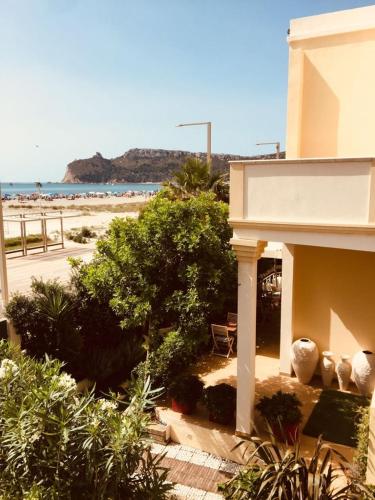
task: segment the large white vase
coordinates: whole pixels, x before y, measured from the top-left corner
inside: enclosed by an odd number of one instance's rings
[[[367,350],[363,350],[356,353],[353,357],[352,362],[353,378],[356,385],[360,393],[364,395],[371,395],[374,389],[375,383],[375,356],[373,352]]]
[[[333,359],[333,357],[334,353],[330,351],[323,351],[322,353],[321,368],[321,374],[322,378],[323,386],[327,388],[331,386],[333,377],[335,370],[335,363]]]
[[[340,391],[347,391],[349,386],[352,370],[352,366],[350,362],[350,356],[346,354],[342,354],[339,361],[336,366],[336,370]]]
[[[291,350],[291,360],[294,371],[299,381],[304,384],[308,384],[310,381],[316,369],[319,358],[319,353],[316,344],[312,340],[305,338],[297,339],[292,345]]]

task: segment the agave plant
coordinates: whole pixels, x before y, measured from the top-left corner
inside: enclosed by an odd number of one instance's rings
[[[228,482],[219,487],[225,498],[239,500],[249,499],[266,500],[342,500],[355,499],[372,498],[370,490],[353,477],[352,468],[344,456],[324,442],[319,437],[311,459],[306,459],[301,453],[299,441],[291,448],[268,441],[264,441],[254,436],[251,440],[255,447],[249,458],[248,466]]]

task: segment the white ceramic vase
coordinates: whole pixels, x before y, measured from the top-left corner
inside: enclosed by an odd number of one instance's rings
[[[308,384],[310,381],[315,371],[319,358],[319,353],[316,344],[312,340],[305,338],[297,339],[292,345],[291,350],[291,360],[294,371],[299,381],[304,384]]]
[[[334,353],[330,351],[323,351],[322,353],[321,368],[321,374],[322,378],[323,386],[327,388],[331,386],[333,377],[335,370],[335,363],[333,359],[332,360]]]
[[[356,385],[360,393],[364,395],[371,395],[374,389],[375,383],[375,356],[373,352],[367,350],[363,350],[355,354],[352,360],[353,378]]]
[[[339,361],[336,366],[336,370],[340,391],[347,391],[349,386],[352,369],[352,366],[350,362],[350,355],[342,354]]]

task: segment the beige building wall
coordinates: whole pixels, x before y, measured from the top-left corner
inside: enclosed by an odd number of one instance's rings
[[[356,157],[375,156],[375,5],[365,8],[355,9],[295,20],[291,22],[289,42],[290,52],[289,65],[287,139],[286,144],[287,158],[342,157]]]
[[[375,350],[375,253],[306,246],[295,246],[294,252],[293,329],[294,339],[302,337],[309,337],[317,343],[320,353],[324,350],[331,350],[338,355],[344,353],[352,355],[359,350],[364,349]]]

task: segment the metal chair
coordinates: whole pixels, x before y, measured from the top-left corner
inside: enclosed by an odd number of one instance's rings
[[[230,354],[233,354],[233,346],[235,338],[229,335],[228,328],[222,325],[211,324],[211,330],[212,334],[213,344],[212,354],[224,357],[229,358]]]

